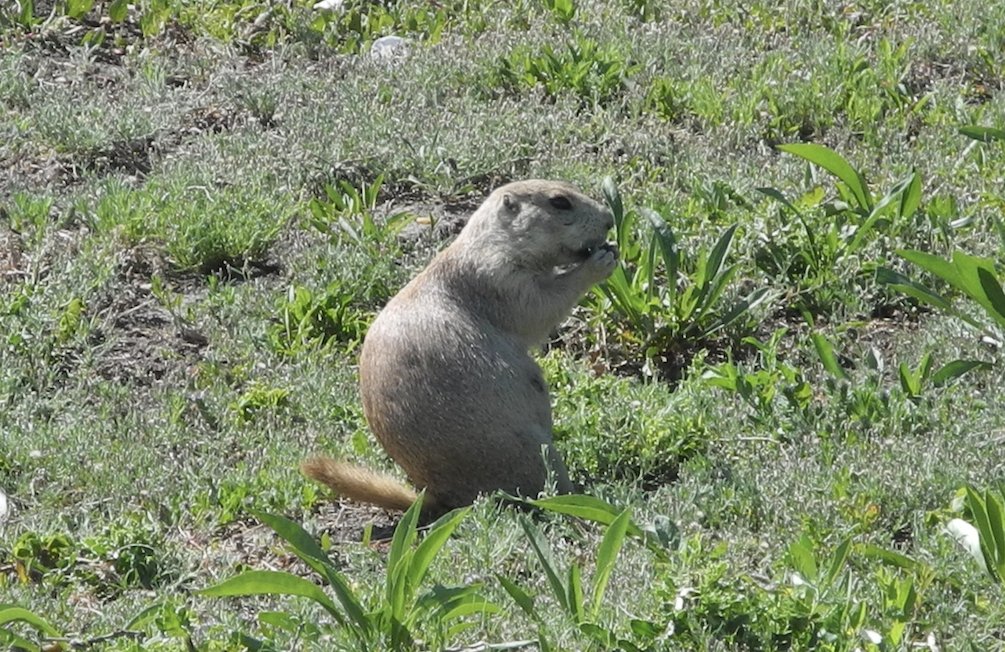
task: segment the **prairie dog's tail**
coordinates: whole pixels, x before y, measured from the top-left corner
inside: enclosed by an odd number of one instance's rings
[[[413,490],[392,477],[354,465],[338,461],[328,457],[319,456],[302,460],[300,467],[302,472],[310,478],[329,487],[337,493],[355,501],[371,504],[390,510],[405,511],[416,501],[417,495]]]

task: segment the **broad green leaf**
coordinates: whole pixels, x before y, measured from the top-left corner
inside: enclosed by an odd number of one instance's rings
[[[144,608],[125,624],[124,630],[140,630],[144,629],[150,624],[154,622],[160,615],[164,607],[164,602],[157,602]]]
[[[933,254],[914,250],[897,250],[898,255],[928,272],[940,278],[962,292],[966,292],[965,283],[958,269],[953,263]]]
[[[899,214],[902,219],[909,219],[914,215],[920,205],[922,189],[922,181],[920,173],[915,170],[909,178],[909,182],[901,195],[899,210]]]
[[[417,525],[421,512],[422,497],[420,496],[405,513],[395,529],[389,551],[386,569],[386,602],[393,619],[400,621],[404,619],[406,596],[408,585],[409,570],[412,547],[417,537]]]
[[[834,378],[842,380],[848,380],[847,374],[841,366],[834,351],[833,346],[829,340],[822,334],[818,333],[812,333],[811,338],[817,353],[826,371],[831,374]]]
[[[831,586],[843,568],[847,559],[851,545],[851,538],[847,537],[835,549],[832,555],[830,564],[825,579],[825,586]]]
[[[462,508],[444,515],[431,526],[412,556],[408,573],[409,592],[414,592],[422,582],[431,563],[460,523],[469,512],[471,508]]]
[[[974,369],[980,368],[987,369],[991,367],[990,363],[974,360],[965,360],[959,359],[946,364],[933,374],[931,380],[933,386],[941,386],[965,374]]]
[[[245,572],[211,587],[196,591],[197,594],[213,597],[228,597],[262,595],[286,595],[306,597],[320,605],[342,625],[346,623],[336,604],[328,597],[320,587],[309,581],[286,572],[276,571],[254,570]]]
[[[876,272],[876,278],[878,282],[886,284],[902,292],[949,314],[957,314],[950,302],[939,294],[897,272],[885,267],[879,267]]]
[[[903,391],[910,397],[918,397],[921,393],[921,382],[914,372],[911,371],[906,363],[901,362],[898,368],[899,378]]]
[[[21,607],[9,604],[0,605],[0,625],[4,625],[15,622],[23,622],[43,633],[49,636],[59,636],[60,634],[58,630],[40,616],[29,610]]]
[[[987,512],[988,523],[992,537],[988,546],[993,550],[996,570],[1000,579],[1005,582],[1005,506],[1003,506],[1001,497],[989,489],[985,493],[985,505]]]
[[[533,550],[537,556],[545,572],[553,593],[562,608],[568,613],[573,614],[571,606],[568,601],[569,592],[556,570],[554,562],[551,555],[551,551],[540,532],[526,517],[521,517],[520,523],[526,534]]]
[[[658,213],[649,209],[642,209],[642,215],[646,217],[653,229],[654,233],[650,251],[654,248],[658,249],[664,262],[667,280],[667,299],[672,303],[675,299],[680,260],[680,254],[676,237],[672,229]],[[653,285],[651,277],[649,285]]]
[[[610,650],[617,649],[615,638],[610,631],[592,622],[578,622],[580,631],[587,635],[599,644],[603,650]]]
[[[645,308],[645,298],[632,283],[628,280],[623,267],[619,265],[605,282],[600,286],[603,293],[611,302],[613,307],[628,319],[631,325],[638,328],[644,323],[642,315]]]
[[[531,596],[521,587],[513,581],[503,575],[496,573],[496,578],[518,606],[526,613],[533,618],[537,620],[539,617],[534,607],[534,598]]]
[[[1001,141],[1005,141],[1005,130],[987,127],[975,126],[966,126],[959,129],[960,133],[972,139],[984,142]]]
[[[981,549],[989,573],[1000,581],[1005,581],[1005,577],[998,573],[998,564],[996,559],[997,547],[993,542],[994,536],[985,503],[983,497],[971,486],[966,487],[967,505],[971,512],[974,522],[979,534]]]
[[[856,547],[857,551],[867,558],[874,559],[891,566],[913,571],[922,567],[922,564],[911,558],[898,552],[879,547],[873,544],[864,544]]]
[[[664,629],[649,621],[637,619],[632,619],[629,624],[632,631],[636,636],[648,639],[652,639],[664,633]]]
[[[820,167],[834,175],[846,185],[852,193],[859,205],[858,208],[866,212],[872,212],[872,202],[865,179],[862,174],[840,155],[831,149],[821,145],[811,143],[779,144],[778,149],[798,156]]]
[[[291,617],[291,615],[285,612],[262,612],[258,614],[258,622],[284,631],[296,634],[300,628],[300,624]]]
[[[276,515],[252,509],[251,514],[268,526],[289,544],[294,553],[320,574],[324,574],[321,563],[334,568],[333,563],[311,535],[299,524],[281,515]]]
[[[1005,327],[1005,295],[1000,284],[992,272],[986,268],[980,268],[976,270],[985,295],[988,299],[993,310],[992,317],[995,317],[999,324]]]
[[[74,19],[78,19],[88,12],[92,7],[94,3],[94,0],[66,0],[66,15]]]
[[[578,564],[573,563],[569,566],[568,573],[567,586],[568,592],[567,601],[569,605],[571,614],[577,624],[585,622],[584,598],[582,585],[581,570]]]
[[[544,510],[564,514],[608,526],[612,524],[623,512],[607,502],[593,496],[581,494],[567,494],[541,499],[528,501],[531,505]],[[645,534],[634,522],[629,522],[627,529],[628,534],[637,537],[641,537]]]
[[[623,545],[630,522],[630,510],[625,508],[607,528],[598,550],[596,568],[593,579],[593,590],[591,598],[591,620],[597,620],[603,596],[618,555]]]
[[[723,274],[723,267],[738,225],[734,223],[721,235],[710,253],[704,268],[704,278],[697,278],[696,282],[700,285],[699,296],[696,302],[699,306],[707,302],[704,297],[713,294],[710,290]]]
[[[108,16],[111,21],[116,23],[120,23],[127,17],[128,11],[128,0],[112,0],[108,6]]]
[[[789,546],[788,554],[791,565],[807,582],[814,583],[818,580],[818,572],[813,550],[812,544],[807,535],[803,534],[800,539]]]
[[[606,176],[602,182],[602,192],[615,220],[615,229],[618,234],[622,233],[621,222],[624,216],[624,208],[618,187],[614,180],[611,176]]]

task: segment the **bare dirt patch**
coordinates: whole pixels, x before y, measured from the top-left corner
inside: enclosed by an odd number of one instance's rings
[[[95,367],[98,374],[105,379],[145,386],[161,380],[173,373],[184,373],[203,357],[204,351],[208,346],[208,338],[194,326],[186,323],[163,307],[151,290],[150,279],[153,274],[163,272],[167,265],[152,249],[134,248],[125,252],[119,266],[119,274],[95,307],[100,319],[89,338],[96,355]]]

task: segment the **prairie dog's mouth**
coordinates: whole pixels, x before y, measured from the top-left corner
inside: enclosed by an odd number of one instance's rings
[[[603,240],[586,243],[576,252],[579,257],[584,260],[590,257],[597,250],[606,246],[608,244]]]

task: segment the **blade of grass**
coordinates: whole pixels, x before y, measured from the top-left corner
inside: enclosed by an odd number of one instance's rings
[[[820,167],[829,172],[840,180],[850,189],[861,209],[867,213],[872,213],[872,202],[864,176],[845,159],[836,152],[824,146],[812,143],[779,144],[778,149],[796,155]]]
[[[624,542],[630,521],[630,510],[625,509],[615,519],[607,529],[599,547],[597,555],[597,565],[593,580],[593,590],[591,598],[591,608],[590,619],[595,621],[598,615],[603,596],[616,560]]]

